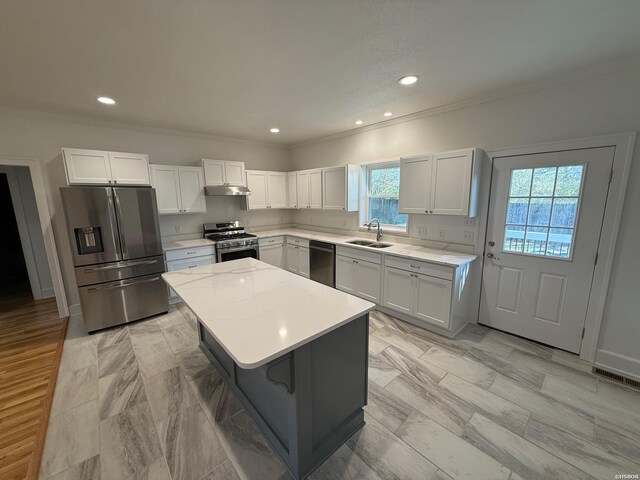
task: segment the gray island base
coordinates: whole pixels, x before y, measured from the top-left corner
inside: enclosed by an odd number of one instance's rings
[[[305,479],[352,435],[365,424],[363,408],[367,401],[368,333],[368,312],[350,322],[303,345],[261,366],[251,369],[240,368],[208,331],[205,325],[199,322],[200,347],[238,398],[272,447],[282,460],[295,479]]]

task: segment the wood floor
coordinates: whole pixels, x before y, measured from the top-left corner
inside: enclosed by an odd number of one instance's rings
[[[37,479],[52,399],[68,320],[59,318],[55,299],[38,300],[24,299],[2,300],[0,304],[0,479]]]

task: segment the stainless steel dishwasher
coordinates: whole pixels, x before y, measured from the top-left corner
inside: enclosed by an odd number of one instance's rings
[[[335,245],[328,243],[310,240],[310,279],[331,287],[335,287]]]

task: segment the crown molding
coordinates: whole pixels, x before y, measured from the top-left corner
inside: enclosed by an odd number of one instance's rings
[[[560,85],[614,73],[629,72],[640,70],[640,55],[625,58],[584,69],[576,70],[560,75],[506,89],[497,90],[486,94],[469,98],[461,101],[430,108],[417,112],[381,121],[362,127],[354,128],[344,131],[288,145],[289,151],[299,148],[334,140],[409,122],[458,110],[511,97],[523,95]]]

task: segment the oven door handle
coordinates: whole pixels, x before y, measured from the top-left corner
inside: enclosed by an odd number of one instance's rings
[[[258,245],[249,245],[247,246],[242,246],[233,248],[229,248],[219,249],[217,251],[219,255],[225,254],[226,253],[230,253],[239,251],[258,250]]]

